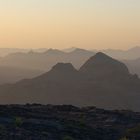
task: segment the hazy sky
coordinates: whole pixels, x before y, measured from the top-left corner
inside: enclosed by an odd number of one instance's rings
[[[82,48],[99,49],[110,48],[121,49],[126,49],[140,44],[140,0],[0,0],[0,47],[26,47],[33,48],[37,47],[56,48],[66,48],[74,46]]]

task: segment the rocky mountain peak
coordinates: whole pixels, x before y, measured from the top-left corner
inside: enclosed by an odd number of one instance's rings
[[[112,58],[101,52],[98,52],[97,54],[93,56],[81,67],[79,71],[87,74],[91,76],[93,76],[93,75],[97,77],[106,76],[111,76],[120,75],[120,76],[124,75],[128,75],[129,73],[129,72],[126,66],[122,63]]]

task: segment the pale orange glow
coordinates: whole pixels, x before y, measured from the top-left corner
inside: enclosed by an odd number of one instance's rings
[[[73,46],[92,49],[97,48],[97,49],[112,48],[118,49],[119,48],[126,49],[132,47],[136,45],[140,45],[140,9],[139,11],[140,2],[137,0],[133,0],[133,5],[131,0],[112,0],[110,3],[109,0],[105,2],[102,0],[100,2],[97,0],[86,0],[89,2],[86,2],[83,0],[75,2],[74,0],[68,0],[67,2],[63,0],[45,0],[40,0],[20,2],[16,0],[13,3],[8,0],[8,3],[0,2],[1,4],[0,16],[1,20],[0,25],[0,47],[16,47],[37,48],[42,47],[51,48],[65,48]]]

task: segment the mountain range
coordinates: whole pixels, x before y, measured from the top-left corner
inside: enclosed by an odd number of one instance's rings
[[[34,78],[20,81],[14,84],[7,84],[0,86],[0,102],[4,104],[8,103],[8,104],[12,103],[16,104],[31,103],[37,102],[35,103],[52,104],[71,104],[80,106],[91,105],[96,105],[94,106],[110,109],[131,109],[136,111],[140,111],[139,107],[140,103],[139,104],[140,96],[140,80],[137,75],[130,74],[128,68],[121,62],[110,57],[103,53],[100,52],[95,55],[91,57],[81,66],[79,70],[75,69],[71,63],[58,63],[52,67],[50,71],[43,74]]]
[[[92,56],[96,54],[97,50],[91,51],[73,47],[63,50],[63,51],[55,49],[47,49],[45,48],[28,51],[24,52],[20,51],[20,52],[11,53],[5,56],[0,58],[0,84],[7,83],[12,83],[19,80],[27,78],[31,78],[39,75],[51,69],[51,67],[60,62],[65,63],[72,63],[73,66],[77,69],[78,69]],[[138,74],[140,77],[140,59],[139,55],[140,50],[139,46],[125,51],[119,50],[103,50],[101,51],[108,55],[125,63],[129,70],[131,74]]]
[[[99,51],[103,52],[108,55],[114,58],[121,60],[131,60],[136,59],[140,57],[140,47],[138,46],[131,48],[127,50],[119,50],[111,49],[101,50]]]
[[[136,59],[140,57],[140,47],[138,46],[125,50],[117,49],[102,49],[104,50],[100,49],[102,50],[91,49],[91,51],[89,48],[89,51],[96,53],[98,52],[102,52],[116,59],[123,60],[131,60]],[[71,52],[79,48],[73,47],[70,48],[64,49],[61,51],[67,52]]]
[[[20,53],[14,53],[10,54],[5,57],[2,57],[0,60],[0,66],[10,66],[27,69],[43,70],[47,71],[51,69],[51,67],[59,62],[71,63],[77,68],[78,68],[91,56],[95,54],[93,52],[82,49],[77,49],[73,51],[68,53],[55,49],[50,49],[44,52],[40,52],[30,51],[27,53],[18,52]]]
[[[33,50],[31,49],[17,48],[0,48],[0,57],[3,57],[8,55],[12,53],[20,53],[18,52],[22,53],[26,53],[30,51],[31,50]],[[34,51],[38,52],[42,52],[47,50],[47,48],[40,48],[38,49],[33,49]]]

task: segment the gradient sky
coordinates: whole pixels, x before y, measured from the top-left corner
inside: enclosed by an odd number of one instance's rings
[[[58,48],[58,49],[71,47],[73,46],[88,49],[103,49],[107,48],[118,49],[125,49],[139,45],[140,45],[140,0],[0,0],[0,47],[39,48]]]

